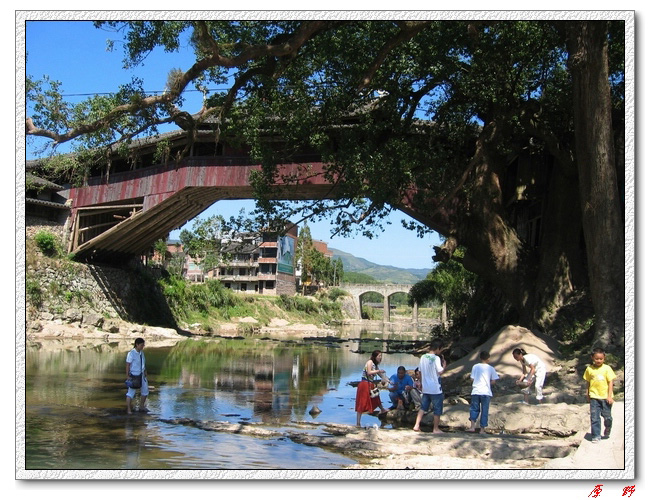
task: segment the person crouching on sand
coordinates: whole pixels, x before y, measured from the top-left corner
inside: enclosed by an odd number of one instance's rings
[[[521,363],[523,373],[517,381],[517,385],[524,386],[522,390],[524,397],[523,403],[528,404],[529,402],[530,386],[534,384],[536,391],[536,398],[538,403],[541,403],[543,398],[543,388],[546,375],[546,366],[536,354],[529,354],[522,348],[515,348],[512,353],[515,360]]]

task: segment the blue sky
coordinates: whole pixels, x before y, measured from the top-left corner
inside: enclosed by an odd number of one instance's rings
[[[128,83],[134,75],[143,79],[145,91],[163,91],[169,69],[175,67],[185,70],[191,65],[191,54],[167,54],[161,51],[150,55],[143,66],[134,70],[123,70],[122,65],[122,49],[117,43],[113,52],[106,52],[107,39],[119,39],[115,33],[94,28],[90,21],[31,21],[26,23],[27,74],[38,80],[46,74],[50,79],[62,82],[62,91],[72,99],[83,99],[89,94],[113,92],[121,84]],[[404,229],[400,221],[409,217],[400,212],[392,212],[383,231],[371,240],[361,235],[347,238],[337,237],[331,239],[331,225],[327,222],[308,222],[313,238],[327,242],[329,246],[379,264],[408,268],[432,268],[432,246],[440,243],[437,233],[418,238],[415,232]],[[220,214],[226,217],[237,214],[242,206],[247,210],[254,207],[253,201],[221,201],[206,210],[200,217]],[[200,107],[201,94],[194,92],[186,95],[186,110],[196,112]],[[27,143],[27,157],[32,159],[34,147]],[[180,231],[171,232],[170,238],[176,238]],[[184,227],[191,229],[191,221]]]

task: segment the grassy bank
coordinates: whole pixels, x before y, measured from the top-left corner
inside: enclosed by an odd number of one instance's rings
[[[320,324],[331,324],[339,321],[343,318],[340,305],[336,299],[341,295],[334,291],[315,298],[295,296],[269,296],[238,294],[223,286],[219,281],[213,280],[198,284],[192,284],[180,278],[169,276],[159,281],[164,296],[174,316],[179,323],[198,324],[207,332],[214,331],[219,323],[231,321],[236,318],[252,317],[257,321],[256,326],[267,326],[274,317],[293,322]],[[241,329],[247,328],[244,324]]]

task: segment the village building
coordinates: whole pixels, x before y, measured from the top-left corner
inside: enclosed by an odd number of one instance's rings
[[[200,262],[188,255],[184,255],[183,276],[193,282],[203,282],[210,279],[216,279],[222,282],[225,287],[238,292],[267,295],[293,295],[297,289],[295,270],[295,252],[297,236],[297,226],[292,224],[282,232],[266,231],[260,234],[246,233],[225,237],[222,241],[220,265],[212,269],[203,269]],[[170,254],[183,252],[182,245],[176,242],[168,242],[167,249]]]

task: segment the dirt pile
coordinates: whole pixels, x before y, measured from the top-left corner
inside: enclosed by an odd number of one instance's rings
[[[490,363],[501,377],[506,376],[518,376],[522,373],[521,364],[514,360],[512,353],[513,348],[523,348],[527,353],[535,354],[546,364],[547,372],[551,373],[557,370],[556,360],[560,357],[559,344],[555,339],[543,334],[535,334],[529,330],[519,326],[509,325],[504,327],[489,339],[466,356],[448,365],[442,379],[449,380],[470,373],[473,365],[479,362],[479,353],[484,350],[490,352]]]

